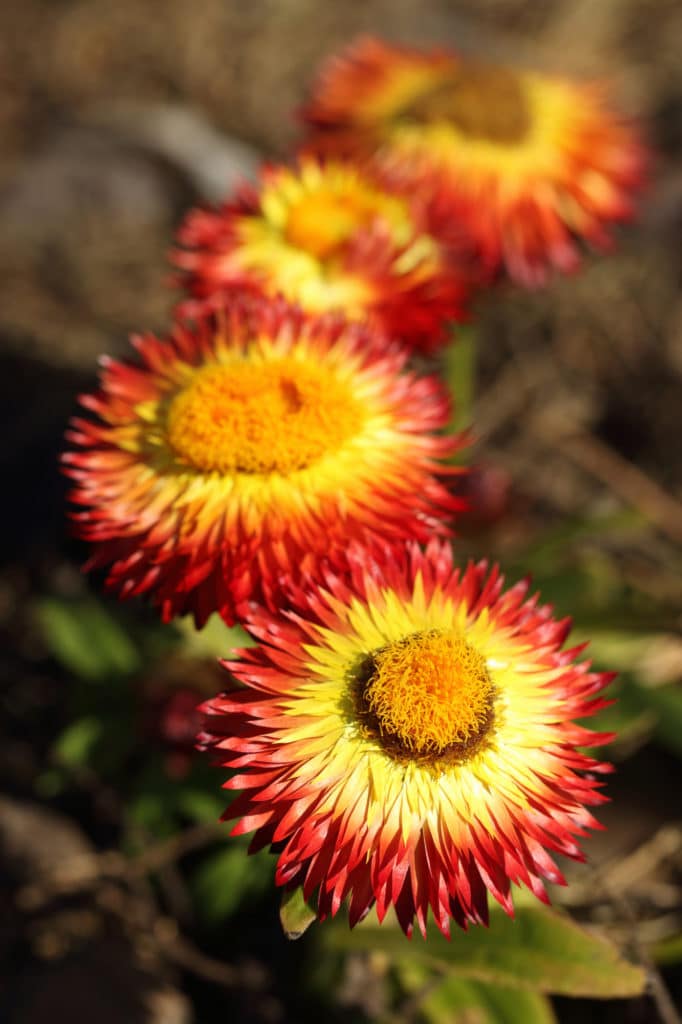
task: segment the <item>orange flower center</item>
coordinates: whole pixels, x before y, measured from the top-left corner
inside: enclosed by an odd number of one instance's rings
[[[378,212],[367,196],[360,194],[336,193],[332,191],[321,190],[306,195],[293,205],[289,212],[284,235],[291,246],[302,249],[321,260],[333,257],[358,230],[370,224]]]
[[[467,746],[485,731],[491,722],[493,687],[484,658],[457,632],[431,630],[407,636],[375,653],[372,658],[373,669],[365,687],[364,698],[368,711],[375,717],[381,736],[418,755],[442,754],[454,746]]]
[[[403,111],[404,115],[421,123],[444,121],[452,123],[463,135],[509,145],[522,141],[527,135],[531,125],[530,112],[521,76],[506,68],[467,63],[453,72],[450,78],[417,98]]]
[[[362,407],[353,397],[347,384],[337,379],[327,368],[308,365],[292,357],[257,364],[245,361],[222,365],[210,365],[196,371],[187,387],[176,395],[170,404],[167,420],[167,435],[170,444],[181,460],[204,472],[235,473],[279,473],[285,475],[309,466],[327,453],[335,451],[361,429],[363,421]]]

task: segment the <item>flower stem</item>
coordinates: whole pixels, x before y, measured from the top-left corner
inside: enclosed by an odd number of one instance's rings
[[[476,349],[477,336],[475,326],[468,324],[455,326],[452,331],[451,340],[443,351],[443,361],[442,372],[451,397],[452,410],[449,428],[451,432],[459,432],[470,428],[473,420],[473,409],[475,393]],[[454,461],[459,462],[468,461],[468,448],[456,454]]]

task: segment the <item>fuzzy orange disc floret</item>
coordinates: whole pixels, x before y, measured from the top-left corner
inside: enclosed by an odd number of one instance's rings
[[[377,217],[376,203],[372,204],[362,192],[355,195],[320,191],[300,199],[291,209],[288,215],[284,235],[289,244],[308,252],[322,260],[334,256],[358,230],[368,227]]]
[[[453,921],[462,926],[488,922],[488,894],[512,914],[512,887],[522,885],[546,902],[545,880],[561,885],[564,879],[553,855],[583,859],[578,841],[599,824],[588,808],[604,802],[599,777],[611,768],[584,751],[612,737],[586,728],[582,721],[609,704],[602,691],[613,676],[594,672],[577,647],[565,647],[570,624],[529,594],[527,579],[506,589],[498,572],[484,564],[455,567],[451,547],[433,540],[424,552],[416,543],[368,554],[349,544],[345,571],[327,572],[293,592],[287,612],[276,616],[252,604],[245,625],[258,643],[225,664],[240,682],[202,706],[206,716],[200,744],[231,772],[224,788],[236,794],[224,817],[236,820],[234,835],[255,831],[251,850],[269,846],[277,856],[276,883],[289,888],[299,885],[321,919],[336,914],[346,900],[351,927],[375,907],[380,922],[391,908],[408,936],[416,925],[426,936],[428,915],[446,936]]]
[[[449,746],[468,742],[483,729],[489,716],[493,687],[484,659],[465,639],[462,633],[430,630],[425,632],[412,634],[376,653],[373,659],[374,669],[365,691],[366,702],[378,721],[380,730],[418,754],[441,753]]]
[[[460,471],[445,462],[463,441],[443,435],[451,411],[444,389],[434,377],[419,377],[405,369],[408,352],[372,331],[336,319],[315,320],[295,313],[281,301],[258,302],[234,301],[219,321],[203,320],[192,330],[177,325],[170,338],[136,338],[137,361],[104,360],[100,391],[81,398],[91,417],[76,417],[68,436],[73,448],[62,459],[75,484],[71,498],[81,509],[73,515],[79,535],[93,546],[89,567],[109,566],[108,585],[125,597],[149,593],[165,620],[191,611],[200,625],[215,611],[233,623],[243,602],[259,599],[271,607],[280,606],[283,588],[300,575],[318,571],[321,562],[342,562],[351,539],[368,546],[447,531],[446,521],[463,504],[438,477]]]
[[[197,370],[188,386],[173,398],[168,415],[168,438],[173,449],[189,464],[203,471],[262,473],[275,472],[287,474],[309,466],[326,453],[335,451],[361,428],[364,417],[362,409],[347,387],[324,368],[307,366],[299,361],[284,358],[265,365],[236,362],[226,365],[210,365]]]

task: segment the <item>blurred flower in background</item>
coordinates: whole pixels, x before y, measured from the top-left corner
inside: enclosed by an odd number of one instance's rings
[[[632,195],[643,183],[645,152],[633,129],[608,108],[602,87],[463,58],[446,50],[421,51],[365,37],[325,65],[303,115],[313,132],[305,147],[308,151],[373,157],[400,182],[450,195],[454,217],[468,216],[470,229],[489,266],[501,266],[520,283],[533,286],[544,282],[549,269],[574,270],[580,261],[577,239],[602,249],[609,245],[609,224],[632,217]]]
[[[260,188],[245,187],[237,197],[218,210],[192,210],[177,235],[183,248],[174,253],[174,261],[184,272],[180,281],[193,297],[182,302],[179,310],[184,315],[221,307],[236,289],[245,289],[268,299],[280,295],[310,314],[338,313],[353,321],[369,321],[412,346],[431,351],[448,338],[447,321],[462,318],[467,295],[479,275],[457,236],[457,225],[450,225],[440,214],[439,203],[387,190],[378,178],[356,164],[332,162],[324,166],[313,158],[303,158],[297,167],[272,166],[264,171]]]
[[[214,693],[220,681],[217,677],[219,669],[215,660],[192,657],[182,650],[153,663],[150,671],[142,675],[136,686],[136,724],[144,742],[153,744],[162,754],[164,768],[169,777],[179,780],[185,779],[197,759],[196,738],[203,720],[198,706]]]

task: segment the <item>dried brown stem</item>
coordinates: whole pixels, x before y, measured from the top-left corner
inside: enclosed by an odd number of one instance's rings
[[[682,542],[682,504],[669,494],[641,470],[594,436],[584,433],[579,433],[556,438],[557,445],[572,461],[607,485],[611,490],[637,509],[650,521],[677,543]]]
[[[136,875],[151,873],[157,871],[165,865],[176,862],[188,854],[222,838],[225,838],[225,829],[218,823],[212,822],[198,825],[177,834],[168,839],[151,846],[138,855],[126,861],[125,866],[125,873]]]
[[[637,959],[646,972],[651,996],[654,1001],[662,1024],[682,1024],[662,976],[641,938],[640,923],[625,892],[633,881],[650,873],[653,866],[679,853],[682,835],[678,825],[669,825],[663,827],[649,840],[632,853],[614,865],[604,864],[595,874],[594,885],[602,890],[614,907],[618,908],[629,927],[629,938]]]
[[[235,987],[240,981],[240,974],[232,965],[210,958],[180,936],[176,935],[171,939],[164,939],[158,943],[164,955],[170,960],[185,970],[189,971],[209,981],[227,988]]]

